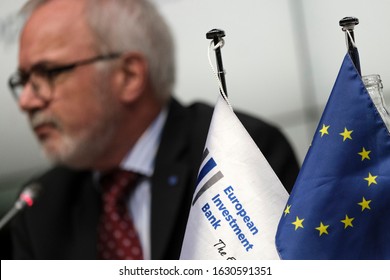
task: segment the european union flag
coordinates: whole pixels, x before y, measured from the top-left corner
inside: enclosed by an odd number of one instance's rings
[[[277,249],[282,259],[390,259],[390,138],[389,131],[381,116],[390,117],[386,114],[379,113],[354,66],[351,59],[347,53],[344,60],[329,99],[302,167],[279,224],[276,239]]]

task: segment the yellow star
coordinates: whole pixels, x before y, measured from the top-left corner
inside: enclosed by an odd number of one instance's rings
[[[327,227],[328,229],[329,225],[325,225],[321,222],[320,221],[320,226],[315,228],[315,229],[319,231],[319,236],[320,236],[325,233],[326,234],[328,234]]]
[[[368,181],[368,186],[370,186],[372,184],[377,184],[376,179],[378,176],[373,176],[370,172],[368,176],[369,177],[364,178],[364,180]]]
[[[295,230],[297,230],[299,228],[303,228],[303,223],[304,219],[299,219],[298,215],[296,218],[296,221],[291,223],[294,225],[295,225]]]
[[[344,220],[341,220],[342,223],[344,223],[344,228],[345,230],[348,226],[353,227],[352,222],[354,219],[355,218],[349,218],[347,214]]]
[[[361,157],[362,162],[365,158],[366,159],[370,160],[369,154],[371,151],[364,150],[366,149],[363,147],[361,152],[357,154],[361,155],[362,159]]]
[[[328,134],[329,136],[328,130],[330,126],[331,125],[326,126],[324,123],[321,130],[318,131],[321,133],[321,137],[322,137],[326,134]]]
[[[371,202],[371,200],[369,200],[367,201],[363,196],[362,202],[358,203],[358,205],[362,206],[362,211],[364,211],[366,209],[372,210],[371,209],[369,205]]]
[[[284,216],[287,216],[285,215],[290,214],[290,211],[291,205],[287,205],[284,211]]]
[[[343,140],[344,142],[347,138],[348,139],[352,140],[351,133],[354,131],[352,130],[347,130],[346,126],[344,129],[344,132],[340,133],[341,136],[343,136]]]

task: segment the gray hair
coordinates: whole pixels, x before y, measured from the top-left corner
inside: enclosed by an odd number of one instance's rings
[[[171,32],[169,26],[153,4],[147,0],[86,0],[86,19],[96,39],[97,48],[103,53],[114,52],[138,52],[143,54],[147,59],[152,85],[157,95],[164,100],[168,99],[172,92],[175,80],[175,65],[174,44]],[[51,0],[30,0],[21,11],[27,18],[36,8]]]

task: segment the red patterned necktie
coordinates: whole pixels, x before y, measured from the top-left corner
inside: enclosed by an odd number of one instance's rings
[[[98,259],[127,259],[138,260],[143,259],[142,250],[136,229],[130,216],[126,205],[131,191],[140,175],[132,172],[118,169],[103,176],[101,182],[102,191],[103,209],[101,216],[98,232]]]

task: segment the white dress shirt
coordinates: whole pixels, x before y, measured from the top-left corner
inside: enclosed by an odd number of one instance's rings
[[[165,107],[158,116],[138,140],[133,148],[122,161],[120,165],[121,168],[141,174],[142,176],[130,198],[129,199],[128,206],[129,211],[139,235],[143,251],[144,260],[151,260],[151,236],[150,231],[151,209],[151,178],[154,172],[155,159],[161,136],[161,133],[167,117],[167,110]]]

